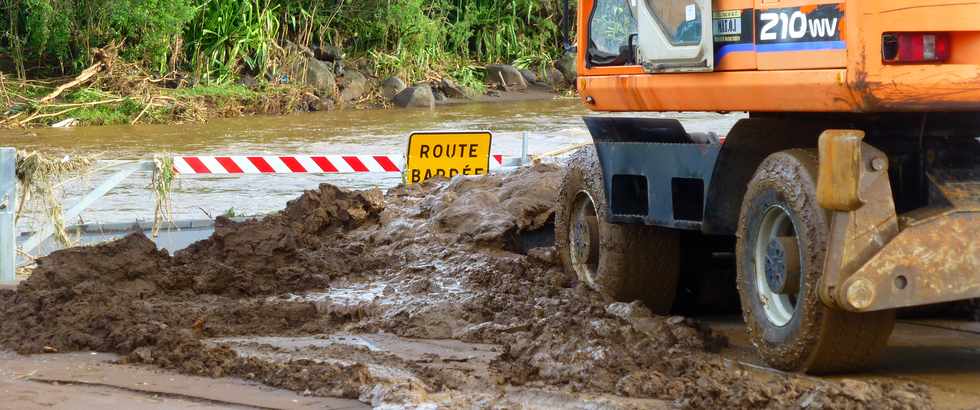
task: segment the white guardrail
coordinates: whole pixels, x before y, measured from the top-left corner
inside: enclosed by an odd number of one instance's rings
[[[16,256],[16,235],[15,214],[17,194],[16,161],[16,148],[0,148],[0,282],[15,282]]]
[[[174,170],[179,175],[221,174],[225,175],[272,174],[292,173],[323,174],[368,173],[373,172],[402,173],[405,158],[401,155],[291,155],[281,156],[259,155],[254,156],[242,155],[238,156],[174,156]],[[16,214],[18,194],[18,183],[16,175],[16,148],[0,148],[0,283],[16,283],[17,237]],[[117,169],[115,173],[106,178],[63,214],[63,221],[76,220],[84,210],[91,206],[135,172],[153,172],[156,166],[153,160],[135,160],[131,161],[99,161],[99,169]],[[506,169],[528,164],[534,159],[561,155],[584,145],[579,144],[532,157],[528,155],[528,133],[524,133],[520,157],[507,157],[497,154],[491,156],[490,170]],[[19,251],[28,254],[56,232],[53,224],[47,223],[23,242]]]

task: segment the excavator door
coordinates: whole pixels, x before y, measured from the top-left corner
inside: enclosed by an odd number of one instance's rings
[[[636,20],[636,31],[635,38],[631,38],[631,45],[635,40],[636,61],[643,66],[645,71],[652,73],[713,71],[714,66],[713,41],[712,0],[628,0],[631,9]]]

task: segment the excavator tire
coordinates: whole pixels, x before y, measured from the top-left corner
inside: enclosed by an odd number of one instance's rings
[[[764,160],[749,183],[741,208],[736,244],[737,280],[744,319],[752,342],[766,363],[777,369],[815,373],[826,373],[852,371],[873,364],[887,343],[895,321],[894,311],[855,313],[828,307],[819,299],[818,288],[825,254],[828,248],[830,215],[816,202],[817,155],[814,150],[793,149],[774,153]]]
[[[606,221],[608,209],[605,200],[602,173],[594,147],[580,149],[568,162],[558,196],[555,227],[557,250],[565,272],[587,286],[618,301],[642,301],[655,313],[667,313],[673,304],[677,288],[680,254],[678,233],[668,229],[637,224],[613,224]]]

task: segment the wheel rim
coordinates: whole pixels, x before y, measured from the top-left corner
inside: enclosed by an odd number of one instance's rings
[[[779,327],[784,326],[792,320],[796,309],[802,273],[802,259],[799,251],[800,247],[796,227],[787,209],[778,205],[772,205],[765,211],[759,229],[754,248],[755,281],[759,297],[768,321]]]
[[[569,234],[570,254],[571,264],[578,278],[594,288],[596,273],[598,268],[599,246],[598,217],[593,200],[587,192],[581,192],[576,195],[572,210],[572,217],[570,221]]]

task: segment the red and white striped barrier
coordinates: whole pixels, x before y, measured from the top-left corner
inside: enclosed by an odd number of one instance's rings
[[[402,173],[403,157],[400,155],[328,155],[322,156],[300,155],[278,156],[263,155],[261,156],[174,156],[174,169],[176,173],[185,175],[204,174],[278,174],[301,173]],[[503,155],[491,155],[490,170],[500,168],[503,163]]]

